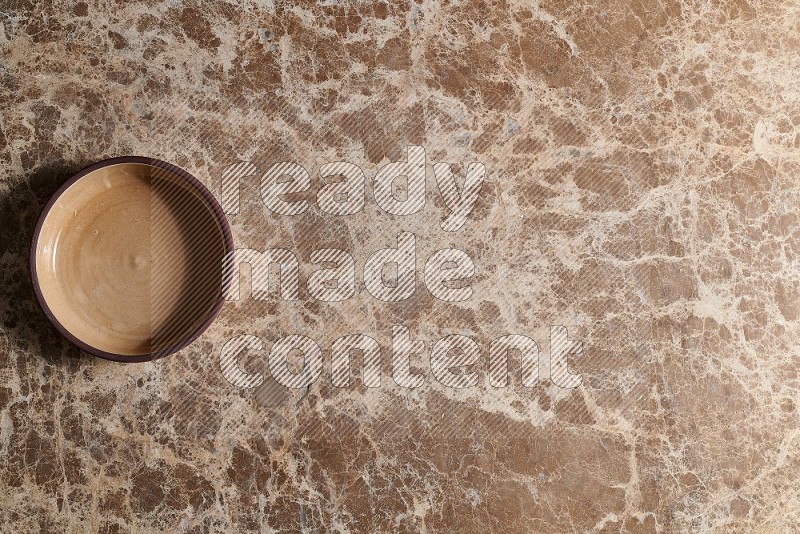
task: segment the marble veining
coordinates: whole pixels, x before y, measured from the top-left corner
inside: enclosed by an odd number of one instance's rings
[[[800,5],[788,0],[484,1],[336,2],[146,0],[131,2],[5,0],[0,7],[0,516],[3,531],[26,532],[791,532],[800,530],[800,321],[800,187]],[[271,213],[261,201],[258,177],[241,181],[239,214],[229,216],[237,248],[287,247],[301,259],[306,280],[311,252],[324,246],[351,251],[359,273],[369,253],[394,243],[399,230],[414,232],[421,260],[440,248],[461,248],[475,261],[472,298],[459,304],[437,301],[419,280],[413,297],[391,305],[371,298],[359,282],[355,298],[341,303],[317,302],[303,288],[298,301],[247,298],[227,303],[211,330],[178,354],[149,364],[121,365],[84,356],[57,335],[35,303],[28,274],[28,247],[37,216],[50,194],[77,169],[101,158],[129,154],[148,155],[181,165],[221,196],[225,168],[245,160],[263,169],[278,161],[298,162],[313,176],[309,200],[320,190],[319,167],[346,160],[363,169],[368,180],[364,210],[341,218],[312,209],[294,217]],[[426,361],[434,342],[451,333],[470,335],[482,349],[481,376],[492,339],[509,332],[529,335],[547,353],[550,325],[564,325],[585,350],[569,364],[584,378],[580,388],[565,389],[544,378],[531,388],[522,387],[513,363],[511,386],[451,389],[436,382]],[[313,337],[327,357],[323,377],[306,390],[289,390],[268,379],[254,389],[236,388],[220,372],[220,350],[232,336],[255,335],[267,348],[241,357],[246,372],[265,372],[268,346],[289,333]],[[364,386],[357,357],[348,388],[330,384],[330,345],[343,334],[362,333],[376,338],[388,363],[392,325],[404,325],[426,350],[411,366],[426,378],[420,389],[394,384],[386,366],[380,389]],[[392,216],[375,205],[371,180],[382,166],[405,157],[407,146],[425,147],[429,173],[425,210],[411,217]],[[445,233],[440,224],[446,210],[429,169],[445,161],[462,177],[471,161],[485,164],[487,175],[474,209],[461,229]]]

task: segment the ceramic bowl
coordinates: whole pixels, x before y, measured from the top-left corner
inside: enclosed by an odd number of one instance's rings
[[[186,171],[160,160],[132,156],[104,160],[82,170],[69,179],[53,196],[43,210],[34,232],[31,250],[31,274],[35,293],[47,317],[66,338],[86,352],[100,357],[123,362],[147,361],[173,353],[189,344],[208,328],[222,307],[227,282],[224,261],[233,248],[229,225],[218,203],[207,189]]]

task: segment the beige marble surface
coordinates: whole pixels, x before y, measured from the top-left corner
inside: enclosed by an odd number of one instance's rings
[[[133,2],[3,0],[0,11],[0,523],[10,532],[791,532],[800,530],[799,358],[800,232],[800,5],[792,1],[521,1],[380,3],[180,0]],[[391,245],[399,229],[415,233],[420,259],[446,247],[462,248],[476,263],[472,298],[459,304],[439,301],[418,281],[415,295],[401,303],[380,303],[359,286],[355,297],[343,303],[317,302],[302,288],[300,301],[244,299],[227,303],[215,325],[181,353],[149,364],[123,365],[85,357],[56,335],[32,297],[27,256],[33,225],[48,196],[75,170],[102,157],[133,154],[163,158],[189,170],[219,195],[222,171],[236,161],[301,163],[312,175],[312,201],[323,163],[346,160],[359,165],[371,180],[382,165],[403,158],[408,145],[424,146],[428,165],[447,161],[461,175],[469,162],[482,162],[488,171],[477,205],[462,229],[444,233],[439,223],[446,210],[431,177],[424,211],[402,218],[379,210],[368,186],[365,209],[352,216],[330,216],[315,208],[295,217],[272,214],[261,203],[257,178],[242,180],[240,213],[230,217],[237,248],[284,246],[299,255],[303,279],[309,275],[311,251],[328,246],[351,251],[359,272],[371,251]],[[564,325],[585,351],[568,362],[584,378],[581,387],[564,390],[543,377],[535,387],[493,388],[485,382],[490,341],[506,333],[528,334],[547,353],[549,326]],[[267,348],[288,333],[310,336],[323,348],[327,371],[306,391],[290,391],[270,380],[252,390],[228,384],[219,368],[223,343],[237,335],[258,336],[266,350],[251,351],[242,367],[266,373]],[[381,343],[385,367],[381,388],[366,388],[356,373],[347,389],[330,385],[330,343],[351,332],[369,334]],[[458,391],[437,383],[427,362],[433,343],[449,334],[469,335],[481,347],[480,385]],[[426,348],[413,364],[426,383],[416,390],[395,385],[388,368],[392,325],[404,325]]]

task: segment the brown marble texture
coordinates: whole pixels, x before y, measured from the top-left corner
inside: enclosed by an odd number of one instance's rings
[[[0,531],[15,532],[800,532],[800,214],[800,4],[787,0],[596,0],[363,2],[205,1],[0,0]],[[351,250],[360,271],[370,251],[390,245],[400,229],[415,232],[421,259],[440,247],[462,247],[475,261],[472,298],[462,303],[437,302],[419,281],[414,297],[394,305],[375,300],[360,286],[354,299],[341,303],[318,303],[301,288],[301,300],[229,301],[211,329],[181,353],[149,364],[123,365],[85,357],[58,336],[32,298],[27,256],[33,225],[48,196],[76,169],[106,156],[149,155],[182,165],[219,195],[221,171],[235,161],[301,163],[312,173],[312,195],[319,187],[319,165],[340,160],[355,162],[372,178],[381,165],[400,159],[410,144],[425,146],[428,163],[449,162],[462,174],[470,161],[484,162],[488,173],[477,206],[462,230],[448,234],[438,226],[445,209],[431,177],[425,210],[412,217],[393,217],[378,209],[368,187],[365,210],[336,218],[314,209],[295,217],[270,214],[261,203],[257,179],[243,180],[241,213],[230,218],[237,247],[285,246],[299,254],[303,278],[309,276],[311,250],[327,246]],[[368,333],[382,344],[385,369],[381,388],[366,388],[355,375],[349,388],[332,388],[328,371],[307,391],[289,391],[269,380],[255,389],[238,389],[223,379],[218,358],[225,341],[241,333],[258,336],[267,348],[283,334],[305,334],[321,344],[329,370],[330,345],[338,335]],[[564,325],[585,350],[569,364],[584,377],[582,386],[568,391],[543,378],[536,387],[447,389],[436,382],[426,362],[433,342],[450,333],[470,334],[481,346],[483,378],[490,340],[505,333],[529,334],[547,353],[549,325]],[[405,325],[426,349],[413,365],[426,376],[424,386],[411,390],[393,384],[388,367],[391,325]],[[266,373],[266,351],[252,351],[242,365]]]

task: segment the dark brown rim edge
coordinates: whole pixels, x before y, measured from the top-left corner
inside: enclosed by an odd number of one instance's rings
[[[31,279],[35,295],[40,306],[48,319],[64,338],[81,350],[98,357],[114,361],[128,363],[147,362],[170,355],[188,346],[208,329],[222,309],[231,279],[231,269],[224,268],[220,297],[204,321],[188,336],[178,343],[161,350],[139,355],[126,355],[110,353],[93,347],[78,339],[65,328],[56,318],[43,297],[36,268],[36,251],[42,226],[53,205],[68,188],[84,176],[98,169],[113,165],[125,163],[139,163],[163,169],[183,179],[197,192],[203,197],[214,216],[223,234],[226,259],[232,252],[234,247],[230,226],[220,205],[208,188],[188,172],[177,166],[158,159],[139,156],[122,156],[102,160],[83,168],[67,180],[50,198],[41,213],[34,230],[29,257]]]

